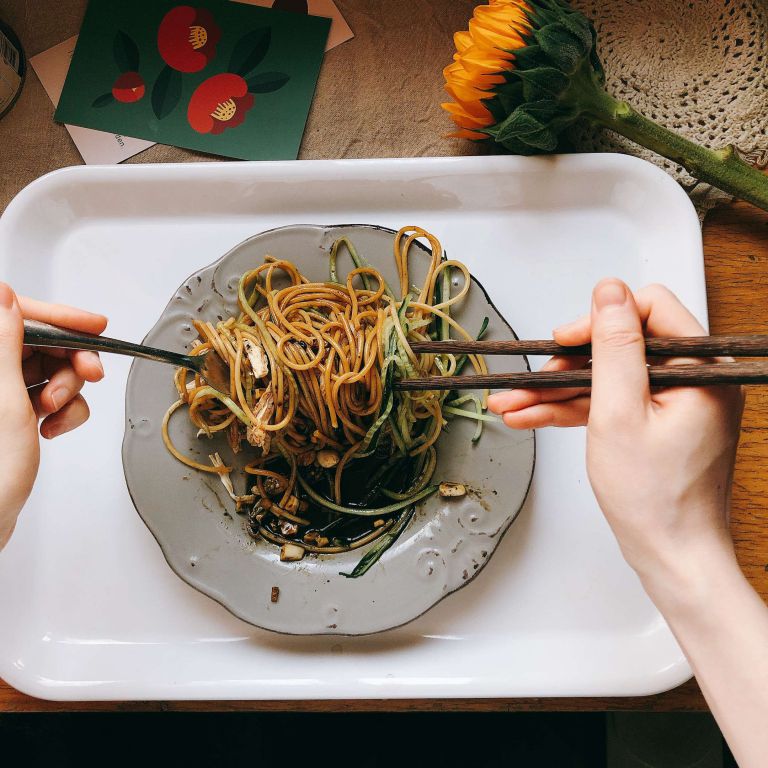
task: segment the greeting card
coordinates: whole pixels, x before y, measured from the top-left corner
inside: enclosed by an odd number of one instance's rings
[[[297,156],[331,21],[326,18],[217,0],[207,0],[196,6],[182,5],[164,0],[136,0],[128,5],[118,0],[90,0],[55,117],[61,122],[243,159],[291,159]]]

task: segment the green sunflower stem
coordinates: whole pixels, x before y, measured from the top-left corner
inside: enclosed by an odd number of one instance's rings
[[[697,144],[641,115],[625,102],[617,100],[600,88],[590,95],[590,104],[583,114],[593,121],[683,166],[698,179],[768,211],[768,176],[745,162],[731,145],[721,149],[713,150]]]

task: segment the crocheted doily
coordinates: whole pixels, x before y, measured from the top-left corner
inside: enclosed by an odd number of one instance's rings
[[[763,0],[617,0],[572,0],[572,4],[592,20],[598,33],[598,52],[606,72],[606,88],[616,97],[626,101],[641,113],[694,141],[716,149],[732,143],[748,161],[762,168],[768,164],[768,4]],[[732,198],[696,180],[679,166],[607,130],[578,125],[569,135],[576,149],[587,151],[617,151],[638,155],[664,168],[685,187],[701,215],[719,201]]]

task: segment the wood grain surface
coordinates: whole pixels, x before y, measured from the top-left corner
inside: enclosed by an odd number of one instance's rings
[[[302,158],[472,154],[478,150],[467,142],[451,143],[441,138],[450,126],[438,107],[442,67],[451,55],[451,32],[464,24],[471,13],[472,0],[443,3],[438,0],[336,0],[356,34],[356,39],[331,51],[325,59],[301,154]],[[670,711],[706,709],[705,703],[694,680],[664,694],[640,698],[404,700],[263,702],[128,702],[62,703],[37,700],[22,694],[0,681],[0,712],[57,711],[256,711],[397,711],[625,710]],[[705,223],[704,236],[711,333],[768,333],[768,214],[739,203],[712,212]],[[732,524],[739,560],[747,576],[764,599],[768,599],[768,386],[749,389],[734,486]],[[17,106],[0,123],[0,147],[14,146],[14,153],[0,152],[0,210],[25,185],[48,170],[81,162],[64,129],[51,120],[53,109],[38,80],[31,72]],[[39,53],[77,31],[86,0],[39,1],[3,0],[2,16],[16,29],[29,54]],[[175,148],[156,146],[129,162],[168,162],[215,159]]]

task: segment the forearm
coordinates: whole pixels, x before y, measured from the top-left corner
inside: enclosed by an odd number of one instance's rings
[[[666,619],[689,660],[704,695],[741,768],[764,766],[768,748],[768,731],[765,726],[768,721],[768,608],[749,584],[739,568],[729,543],[713,541],[682,556],[676,561],[640,576],[646,589]]]

